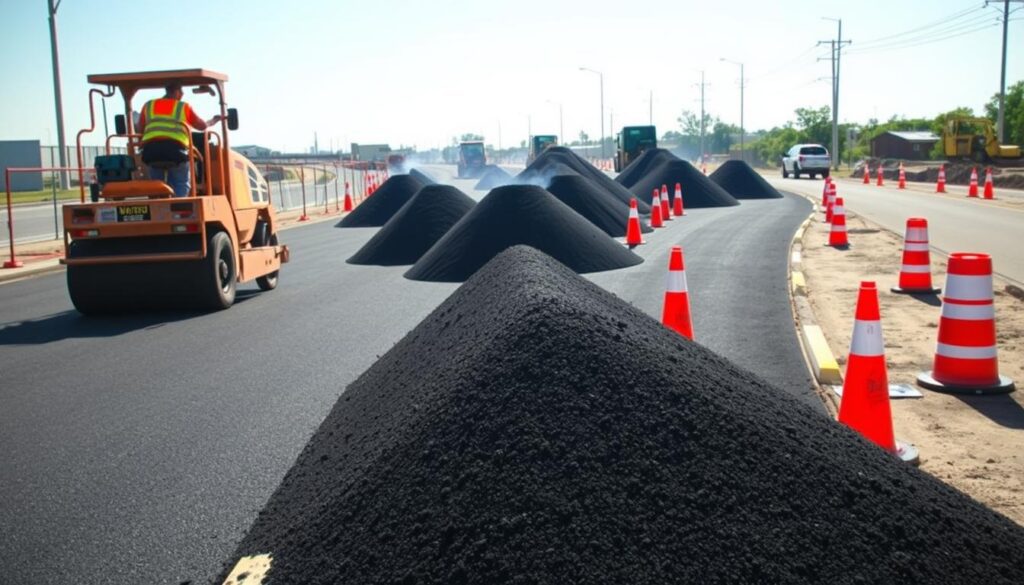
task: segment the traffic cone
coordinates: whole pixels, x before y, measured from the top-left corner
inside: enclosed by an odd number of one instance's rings
[[[822,202],[821,204],[822,208],[826,207],[828,198],[829,190],[829,186],[831,181],[831,177],[825,176],[823,183]]]
[[[662,209],[660,199],[660,194],[658,189],[653,190],[651,209],[652,207],[650,226],[653,228],[660,228],[664,227],[661,212]]]
[[[877,177],[876,186],[884,186],[884,182],[883,167],[882,163],[880,161],[877,171]]]
[[[898,183],[898,189],[906,189],[906,176],[904,167],[902,161],[899,168]]]
[[[350,192],[350,187],[349,182],[345,181],[344,201],[344,205],[343,209],[345,212],[349,212],[353,210],[353,203]]]
[[[826,206],[826,222],[831,223],[833,218],[835,205],[837,198],[837,191],[835,183],[830,183],[828,200]]]
[[[666,290],[664,298],[662,317],[662,324],[689,339],[693,340],[693,334],[684,264],[683,251],[681,246],[673,246],[671,250]]]
[[[869,281],[861,282],[856,308],[854,326],[838,417],[838,421],[854,430],[875,444],[905,461],[916,462],[919,454],[912,446],[896,442],[894,435],[889,396],[889,388],[876,283]]]
[[[676,183],[675,187],[673,203],[673,216],[680,217],[685,215],[684,204],[682,197],[681,187],[680,183]]]
[[[828,245],[834,247],[845,247],[849,246],[846,227],[845,212],[843,204],[843,198],[836,197],[833,208],[829,234],[829,241]]]
[[[630,209],[627,224],[625,242],[627,246],[634,247],[645,243],[642,238],[637,202],[635,198],[631,198],[630,205]]]
[[[903,254],[898,286],[890,288],[892,292],[911,294],[939,294],[940,289],[933,287],[930,270],[930,257],[927,220],[923,218],[909,218],[906,223]]]
[[[672,219],[671,210],[667,186],[663,183],[660,193],[662,212],[662,217],[663,221],[671,221]]]
[[[993,176],[991,167],[987,167],[986,172],[983,195],[984,198],[989,200],[994,199],[994,193]]]
[[[977,168],[973,167],[971,172],[969,188],[968,193],[968,197],[978,197],[978,179]]]
[[[936,188],[936,193],[946,193],[946,177],[945,173],[944,164],[940,165],[940,166]]]
[[[863,180],[863,184],[870,184],[870,166],[866,161],[864,167]]]
[[[995,394],[1012,392],[1015,388],[1012,380],[999,374],[997,354],[991,258],[988,254],[952,253],[949,259],[933,370],[919,374],[917,381],[919,385],[935,391],[966,394]]]

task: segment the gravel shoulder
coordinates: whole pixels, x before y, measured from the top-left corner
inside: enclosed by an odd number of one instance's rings
[[[818,212],[803,238],[802,265],[812,308],[841,367],[845,368],[852,332],[858,283],[862,280],[876,280],[879,290],[890,384],[913,384],[919,371],[931,369],[941,308],[937,297],[923,299],[887,292],[897,282],[902,250],[902,236],[881,228],[848,210],[847,221],[851,246],[846,252],[827,247],[828,228]],[[1016,521],[1024,525],[1024,434],[1024,407],[1021,392],[998,396],[959,397],[923,390],[924,398],[892,400],[895,433],[900,439],[914,444],[920,449],[922,469]],[[1010,293],[1005,281],[995,278],[995,298],[1000,372],[1020,384],[1024,381],[1024,301]],[[940,287],[945,282],[946,257],[931,251],[933,282]]]

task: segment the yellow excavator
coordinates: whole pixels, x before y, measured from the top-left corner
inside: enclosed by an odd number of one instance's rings
[[[944,154],[949,160],[962,159],[968,159],[981,163],[1002,163],[1015,164],[1021,162],[1021,147],[1016,145],[1001,145],[996,137],[992,121],[986,118],[960,117],[955,117],[947,120],[942,137]]]

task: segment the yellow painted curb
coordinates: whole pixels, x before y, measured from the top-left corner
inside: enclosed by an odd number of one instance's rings
[[[801,271],[792,271],[791,278],[792,290],[794,294],[803,296],[807,295],[805,278]]]
[[[826,384],[837,385],[842,383],[842,378],[838,364],[829,347],[821,328],[816,325],[804,325],[801,329],[803,340],[808,351],[812,369],[816,378],[820,384]]]
[[[262,554],[241,558],[228,576],[222,585],[260,585],[263,581],[271,566],[272,558],[270,554]]]

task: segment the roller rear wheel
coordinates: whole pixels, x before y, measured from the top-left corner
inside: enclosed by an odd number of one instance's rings
[[[207,257],[203,260],[197,284],[200,303],[204,309],[220,310],[229,308],[235,300],[237,283],[237,269],[233,247],[230,239],[226,233],[218,230],[208,235],[207,248]]]

